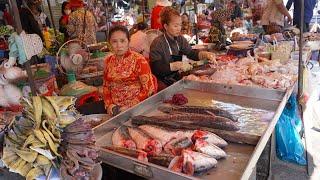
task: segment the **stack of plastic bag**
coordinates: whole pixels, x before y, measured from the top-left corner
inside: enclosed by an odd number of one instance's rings
[[[279,159],[286,161],[295,163],[301,165],[306,165],[305,151],[302,142],[299,132],[301,131],[302,127],[302,123],[298,113],[298,107],[296,97],[294,94],[289,99],[282,113],[276,126],[276,153]]]

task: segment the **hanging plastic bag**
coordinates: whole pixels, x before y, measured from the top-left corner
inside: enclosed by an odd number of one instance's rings
[[[300,137],[299,132],[302,126],[301,119],[299,118],[297,109],[298,109],[296,97],[294,94],[289,99],[287,104],[283,112],[280,117],[278,122],[276,126],[276,153],[279,159],[299,164],[300,165],[306,165],[305,153],[303,144]]]

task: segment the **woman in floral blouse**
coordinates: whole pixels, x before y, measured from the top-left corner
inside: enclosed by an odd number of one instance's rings
[[[97,24],[95,18],[91,11],[85,9],[84,5],[83,0],[69,0],[69,5],[70,7],[73,11],[70,15],[68,20],[67,31],[69,35],[70,39],[79,39],[83,41],[86,45],[94,44],[98,42],[96,40]]]
[[[109,42],[112,46],[113,54],[107,57],[105,61],[104,80],[104,85],[103,89],[105,108],[109,114],[116,114],[119,110],[122,111],[131,107],[137,104],[150,96],[156,92],[157,87],[156,80],[152,74],[148,63],[142,55],[135,52],[129,50],[129,32],[125,27],[121,26],[114,26],[109,33]]]

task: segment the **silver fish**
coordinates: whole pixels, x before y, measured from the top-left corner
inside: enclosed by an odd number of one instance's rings
[[[205,172],[212,168],[216,167],[217,163],[217,160],[214,158],[210,156],[200,153],[189,150],[185,150],[182,152],[183,162],[183,169],[182,167],[183,173],[184,173],[191,176],[195,174],[200,174]]]
[[[127,148],[130,149],[136,149],[136,144],[133,140],[129,134],[128,128],[125,126],[120,126],[112,135],[112,143],[114,146]]]
[[[195,143],[193,149],[198,152],[208,155],[216,159],[225,158],[227,155],[222,149],[218,147],[213,144],[210,144],[202,139],[197,139]]]
[[[128,127],[128,131],[130,135],[136,144],[138,149],[140,149],[148,153],[148,155],[157,155],[161,153],[162,149],[162,145],[160,141],[154,138],[153,138],[148,134],[142,130],[138,128],[130,127]]]
[[[179,137],[181,138],[177,138],[170,141],[164,146],[164,151],[169,154],[176,155],[181,155],[182,150],[192,147],[193,143],[190,138],[186,137]]]

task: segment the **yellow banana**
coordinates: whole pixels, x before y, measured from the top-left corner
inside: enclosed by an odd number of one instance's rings
[[[22,160],[15,169],[15,172],[21,174],[21,172],[22,168],[28,163],[24,160]]]
[[[44,144],[41,142],[37,140],[35,141],[31,144],[32,147],[37,148],[43,148],[47,146],[48,145]]]
[[[9,166],[10,171],[17,172],[15,170],[17,169],[19,165],[23,160],[22,158],[18,158],[18,159],[9,165]]]
[[[20,175],[24,176],[25,177],[33,167],[32,168],[32,163],[27,163],[20,169],[16,169],[19,171]]]
[[[47,99],[43,98],[40,100],[42,101],[43,111],[44,115],[50,120],[55,122],[57,118],[55,111],[53,107],[49,102]]]
[[[49,101],[55,112],[58,118],[60,115],[59,107],[52,96],[45,96],[45,98]]]
[[[36,139],[34,135],[35,134],[30,134],[26,140],[25,141],[23,145],[23,147],[24,149],[27,145],[31,144],[36,141]]]
[[[37,136],[38,140],[40,140],[43,144],[47,144],[47,141],[44,136],[41,130],[40,129],[37,129],[33,130],[33,132],[36,138]]]
[[[41,97],[39,96],[34,96],[32,97],[34,112],[33,111],[34,115],[34,118],[36,119],[34,119],[36,123],[36,128],[39,128],[41,122],[42,110],[43,106],[41,101]]]
[[[8,166],[19,158],[15,152],[11,150],[14,148],[4,147],[3,149],[3,153],[2,160],[6,166],[6,167],[10,167]]]
[[[48,133],[44,130],[41,130],[44,136],[47,141],[52,152],[56,155],[60,157],[62,156],[57,152],[58,144],[55,144]]]
[[[54,96],[53,98],[58,106],[59,108],[59,112],[65,111],[69,107],[75,103],[76,100],[77,99],[71,96]]]
[[[21,157],[24,160],[30,163],[34,162],[37,157],[38,153],[35,151],[28,149],[29,150],[25,149],[21,150],[17,149],[14,149],[14,150],[20,158]]]
[[[33,180],[40,176],[40,175],[44,175],[44,173],[42,169],[38,167],[35,167],[33,168],[28,172],[26,176],[26,180]]]
[[[51,161],[46,157],[40,154],[39,154],[36,159],[35,161],[37,165],[41,166],[44,165],[50,164],[51,166]]]
[[[42,125],[43,128],[49,135],[54,142],[60,142],[61,140],[56,138],[52,133],[47,127],[46,124],[50,125],[49,124],[47,120],[43,120]]]

